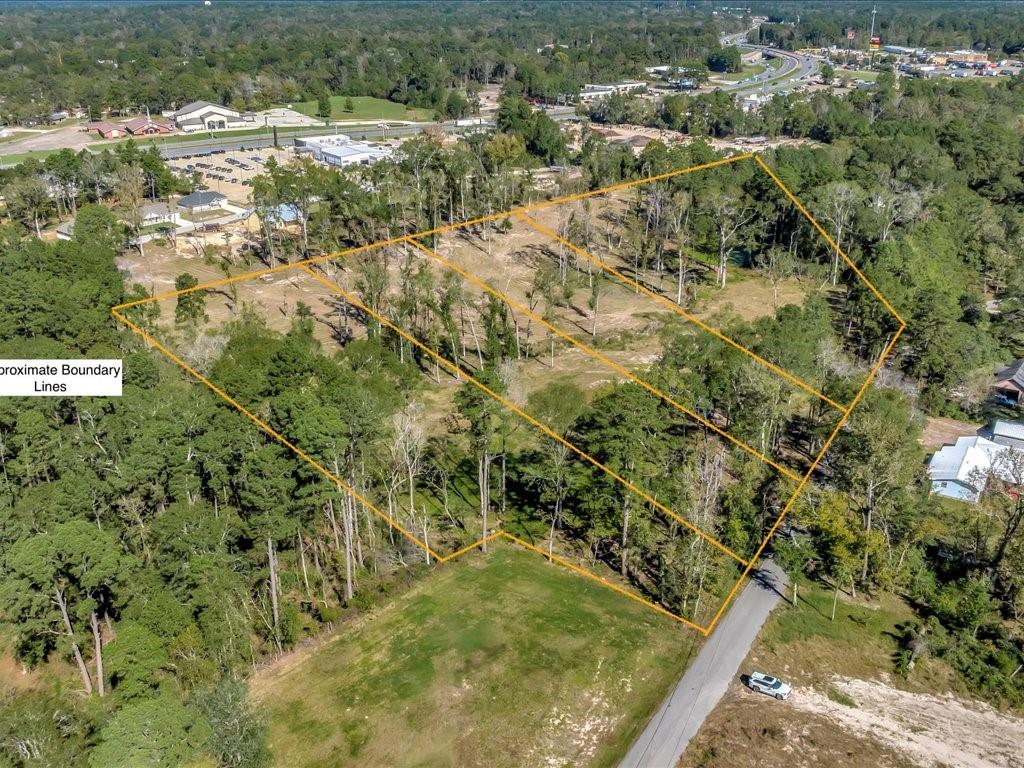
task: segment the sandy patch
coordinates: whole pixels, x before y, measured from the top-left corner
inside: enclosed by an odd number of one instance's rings
[[[877,681],[835,678],[831,687],[854,700],[856,707],[833,702],[824,692],[810,687],[796,690],[788,702],[797,709],[825,716],[845,729],[862,737],[875,739],[903,754],[920,766],[957,766],[961,768],[1024,768],[1024,720],[1003,714],[982,703],[972,702],[966,703],[950,695],[939,696],[902,691]]]

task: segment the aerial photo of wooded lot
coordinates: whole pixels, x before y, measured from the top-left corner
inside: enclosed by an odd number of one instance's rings
[[[416,766],[710,768],[721,765],[1024,767],[1024,7],[1002,2],[610,2],[109,2],[0,5],[0,768],[299,768]],[[16,389],[19,365],[50,361],[116,361],[119,395]]]

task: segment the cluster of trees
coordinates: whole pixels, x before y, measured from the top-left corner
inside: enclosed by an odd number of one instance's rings
[[[477,133],[454,145],[446,145],[438,134],[429,133],[404,142],[393,159],[342,173],[301,158],[282,165],[269,161],[267,172],[253,180],[253,204],[264,225],[264,250],[267,261],[287,260],[297,254],[326,253],[346,246],[380,241],[411,232],[430,230],[446,222],[464,221],[517,207],[532,193],[529,169],[567,156],[566,140],[557,123],[542,111],[534,112],[521,97],[503,97],[498,117],[499,130],[492,134]],[[273,227],[275,209],[284,204],[297,213],[301,236],[296,239]]]
[[[945,81],[892,80],[881,76],[876,91],[854,93],[842,98],[825,93],[772,99],[761,116],[744,116],[721,96],[667,98],[650,124],[715,135],[759,133],[816,138],[827,146],[779,149],[774,159],[787,184],[836,235],[845,249],[901,310],[911,324],[900,360],[903,371],[924,386],[923,403],[933,413],[981,415],[985,391],[980,385],[990,366],[1024,353],[1019,325],[1024,274],[1013,254],[1019,251],[1022,135],[1016,117],[1024,108],[1024,84],[1016,80],[991,86]],[[876,300],[865,291],[857,314],[865,340],[886,335],[868,328],[880,318]],[[997,314],[984,309],[991,300],[1000,306]],[[958,350],[954,360],[947,353],[951,345]],[[715,105],[721,107],[722,118],[714,118]],[[716,119],[717,130],[701,121]],[[742,123],[724,127],[733,118]]]
[[[191,191],[191,183],[170,170],[154,146],[143,150],[130,140],[100,153],[63,149],[49,155],[42,161],[31,159],[5,170],[0,170],[0,185],[8,217],[38,235],[55,218],[62,220],[75,217],[81,204],[104,203],[117,210],[124,225],[124,234],[130,238],[139,234],[142,222],[141,209],[148,201],[165,199],[172,194]]]
[[[46,244],[9,225],[0,228],[0,260],[4,274],[19,276],[2,284],[0,347],[5,358],[122,357],[126,360],[125,397],[109,400],[5,399],[0,410],[3,477],[0,493],[0,549],[3,559],[0,608],[17,654],[25,665],[66,659],[78,684],[5,691],[0,698],[0,756],[10,765],[134,766],[158,756],[160,765],[186,765],[204,754],[224,766],[267,766],[262,722],[247,702],[242,684],[227,672],[252,658],[243,605],[224,600],[259,572],[229,542],[241,534],[231,510],[214,510],[199,493],[200,480],[189,467],[203,435],[189,426],[217,421],[216,410],[145,352],[126,347],[110,320],[109,307],[141,294],[126,290],[115,264],[114,215],[91,203],[80,208],[74,241]],[[211,446],[221,439],[210,431]]]
[[[62,153],[4,175],[9,225],[0,228],[0,272],[19,278],[0,282],[0,357],[124,357],[125,393],[121,399],[33,399],[0,401],[0,616],[13,653],[27,666],[48,664],[76,684],[4,694],[0,701],[0,757],[15,765],[111,766],[209,764],[250,768],[268,765],[263,722],[245,693],[245,672],[409,581],[430,559],[370,510],[112,323],[108,307],[143,295],[123,282],[113,260],[125,243],[115,213],[96,202],[167,195],[178,184],[154,155],[127,145],[99,156]],[[920,620],[908,628],[898,667],[909,675],[923,655],[940,655],[986,696],[1018,706],[1024,703],[1020,620],[1024,607],[1024,505],[994,478],[978,506],[947,505],[928,495],[920,446],[921,412],[981,418],[991,364],[1024,354],[1024,267],[1019,261],[1023,85],[881,80],[871,93],[777,98],[760,115],[741,117],[723,95],[670,97],[640,120],[705,136],[753,132],[816,138],[817,144],[774,149],[766,160],[909,321],[882,386],[871,388],[815,475],[775,548],[780,563],[842,591],[911,598]],[[373,251],[348,264],[362,308],[340,300],[326,319],[298,304],[282,334],[242,305],[210,345],[203,293],[185,294],[159,315],[151,304],[133,310],[132,319],[192,354],[202,347],[207,375],[371,503],[439,550],[456,548],[497,524],[610,572],[672,610],[705,618],[737,573],[732,561],[566,447],[567,440],[740,554],[752,552],[794,489],[767,466],[719,440],[634,383],[610,385],[590,394],[565,381],[534,390],[522,407],[553,429],[539,434],[388,326],[401,327],[500,394],[518,398],[518,371],[555,353],[556,340],[536,344],[507,304],[470,295],[460,281],[420,268],[409,250],[397,261]],[[607,220],[567,207],[558,232],[584,247],[597,242],[630,275],[682,307],[729,286],[737,268],[755,269],[776,287],[795,276],[818,288],[800,307],[781,305],[757,321],[723,318],[729,336],[847,403],[896,327],[888,314],[757,166],[745,161],[639,188]],[[269,169],[253,183],[254,203],[266,223],[280,204],[299,211],[298,227],[265,230],[263,258],[272,264],[505,211],[536,196],[530,170],[541,162],[573,166],[553,176],[559,193],[577,192],[713,160],[720,156],[698,139],[683,147],[651,142],[640,155],[584,129],[579,151],[569,150],[558,126],[523,100],[556,82],[525,76],[523,67],[503,94],[497,129],[448,145],[430,135],[405,142],[393,161],[338,172],[302,160]],[[664,351],[645,374],[662,389],[767,453],[805,462],[817,453],[835,422],[835,411],[790,392],[750,359],[711,337],[666,325]],[[601,337],[602,280],[564,249],[540,257],[530,305],[540,314],[587,305],[592,336]],[[73,241],[47,245],[32,235],[53,210],[77,214]],[[685,26],[671,52],[658,8],[649,23],[659,53],[701,57]],[[437,384],[457,390],[450,403],[424,418],[421,392]],[[469,230],[487,254],[510,225],[497,219]],[[617,96],[601,107],[612,122],[637,106]],[[556,46],[537,55],[581,67],[576,52]],[[495,39],[531,40],[532,16],[517,31],[501,26]],[[34,213],[25,189],[35,179],[47,186]],[[614,18],[589,47],[616,38]],[[585,26],[568,19],[582,51]],[[567,11],[538,5],[536,19]],[[179,290],[198,282],[181,274]]]
[[[292,4],[255,6],[179,7],[154,5],[141,10],[127,3],[102,9],[69,5],[43,12],[28,6],[6,8],[0,18],[0,67],[9,74],[0,85],[0,113],[12,123],[47,115],[52,109],[85,106],[95,118],[107,110],[167,109],[204,98],[240,108],[259,108],[334,94],[376,96],[458,117],[468,100],[451,92],[466,92],[470,102],[481,85],[516,79],[530,97],[553,100],[562,94],[575,94],[584,82],[598,82],[642,75],[644,66],[687,59],[701,60],[719,48],[717,29],[709,12],[677,6],[646,7],[638,3],[505,6],[468,6],[462,3]]]
[[[942,0],[923,2],[895,3],[878,12],[875,25],[875,34],[880,36],[886,44],[928,48],[932,50],[972,49],[991,52],[996,56],[1019,53],[1024,39],[1024,23],[1012,7],[994,3],[980,5],[965,13],[962,5]],[[768,8],[769,23],[761,25],[752,37],[757,42],[791,50],[803,47],[824,47],[834,45],[844,48],[850,43],[845,33],[852,29],[856,35],[853,45],[863,50],[867,48],[871,21],[872,4],[866,3],[851,3],[840,6],[824,3],[802,3],[781,13],[777,7]]]
[[[1018,576],[1024,551],[1020,523],[1024,509],[1005,483],[993,477],[979,506],[946,505],[929,496],[920,447],[922,412],[983,421],[992,416],[989,387],[995,366],[1024,354],[1020,329],[1024,271],[1014,255],[1019,249],[1021,178],[1020,82],[1009,82],[990,89],[940,82],[903,81],[898,89],[884,79],[878,92],[841,99],[825,94],[812,95],[791,118],[806,110],[825,144],[784,147],[769,153],[768,162],[910,323],[889,367],[903,376],[871,390],[833,446],[787,540],[775,546],[796,572],[807,572],[846,592],[890,590],[910,598],[920,608],[920,623],[908,629],[902,669],[926,652],[944,657],[983,694],[1019,705],[1023,699],[1019,670],[1024,653],[1017,629],[1024,595]],[[763,354],[774,361],[803,348],[820,351],[838,342],[848,360],[832,360],[832,376],[824,391],[841,403],[853,396],[848,366],[864,366],[877,355],[894,330],[890,315],[766,180],[716,171],[714,189],[697,192],[688,235],[697,252],[689,261],[671,248],[678,235],[654,232],[653,243],[627,242],[621,257],[627,267],[685,301],[685,281],[722,279],[725,263],[714,258],[729,235],[728,255],[742,254],[770,280],[801,274],[823,284],[847,282],[844,302],[830,301],[821,324],[804,322],[783,333],[784,349]],[[629,150],[593,136],[586,139],[580,160],[595,185],[703,161],[693,142],[683,151],[650,144],[635,163]],[[719,219],[741,223],[733,233],[717,232],[709,207],[719,194],[735,214]],[[813,381],[818,368],[792,359],[786,366]],[[793,443],[823,437],[813,425],[807,435],[793,434]],[[797,327],[807,341],[794,346]],[[654,218],[641,216],[646,232]],[[628,216],[618,226],[629,231]]]

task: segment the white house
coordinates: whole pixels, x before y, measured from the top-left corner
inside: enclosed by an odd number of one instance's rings
[[[247,127],[251,124],[238,111],[202,100],[190,103],[169,115],[174,121],[176,127],[185,132],[204,131]]]
[[[1014,447],[997,443],[981,436],[967,436],[958,438],[955,444],[944,446],[932,456],[928,466],[928,473],[931,480],[931,490],[933,494],[973,503],[977,501],[991,476],[995,476],[1006,482],[1019,485],[1024,478],[1024,453]]]
[[[360,164],[365,166],[392,156],[391,148],[354,140],[349,136],[341,134],[296,138],[296,153],[309,153],[318,161],[330,166],[341,167]]]
[[[181,218],[174,203],[156,202],[142,206],[141,213],[141,226],[146,227],[166,223],[176,225],[180,223]]]

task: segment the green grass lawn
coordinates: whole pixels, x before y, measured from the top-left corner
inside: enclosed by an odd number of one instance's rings
[[[915,620],[915,614],[905,602],[889,594],[872,601],[852,601],[847,594],[840,594],[835,621],[830,620],[834,592],[818,584],[800,581],[797,606],[790,604],[791,590],[769,620],[754,651],[761,666],[779,671],[785,670],[787,681],[803,684],[827,685],[835,675],[868,679],[889,675],[895,677],[895,657],[904,626]],[[900,687],[916,690],[938,691],[950,689],[954,685],[952,673],[943,662],[930,657],[921,661],[909,678],[900,678]]]
[[[341,630],[337,637],[295,663],[284,663],[255,677],[252,691],[269,713],[270,739],[275,765],[293,768],[326,768],[330,766],[610,766],[616,763],[698,647],[698,636],[648,609],[510,544],[497,544],[489,554],[478,553],[430,572],[418,585],[387,606]]]
[[[877,80],[879,72],[868,70],[847,70],[835,68],[835,76],[840,79],[849,80],[858,79],[873,82]]]
[[[402,104],[367,96],[331,96],[330,100],[331,104],[331,117],[336,120],[432,120],[433,112],[427,109],[409,108]],[[290,105],[292,109],[308,116],[317,117],[317,102],[312,100],[303,102],[295,102]],[[344,104],[350,97],[354,108],[351,112],[344,110]]]
[[[0,144],[13,142],[27,137],[32,135],[32,133],[23,131],[13,131],[12,133],[6,136],[0,137]]]
[[[738,81],[763,73],[768,67],[762,64],[744,66],[740,72],[720,73],[715,75],[716,79],[728,81]]]

